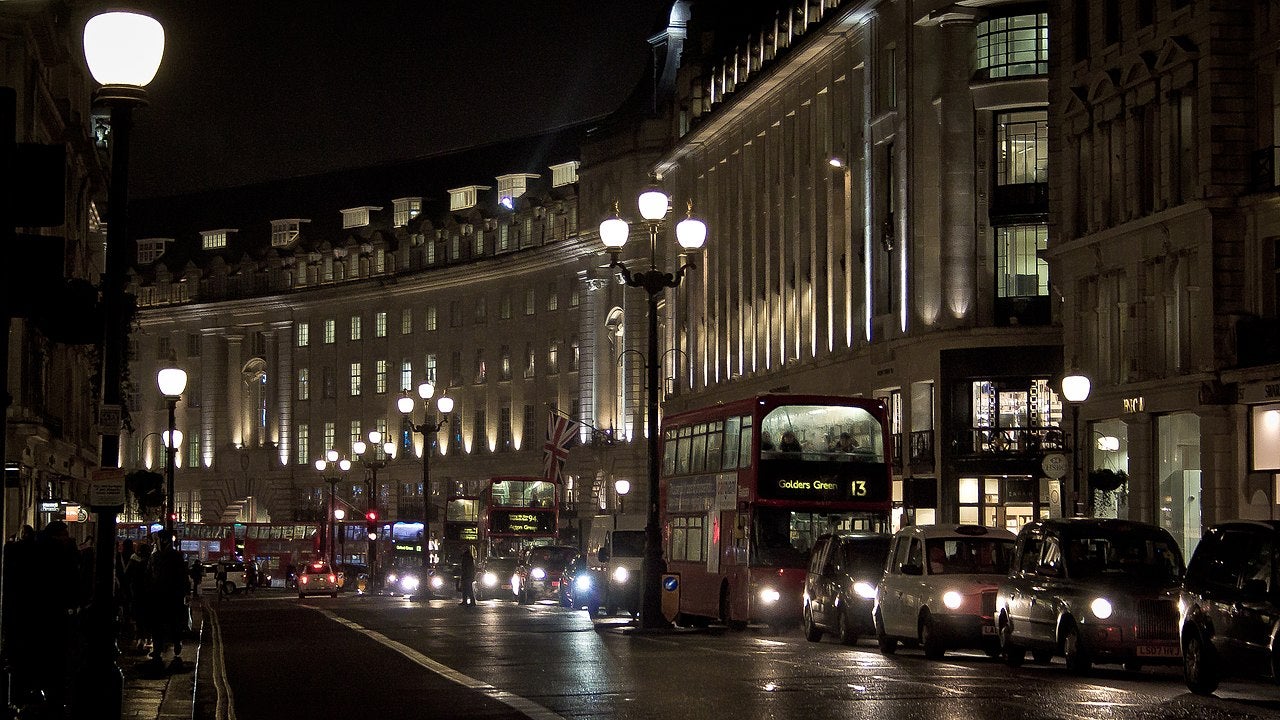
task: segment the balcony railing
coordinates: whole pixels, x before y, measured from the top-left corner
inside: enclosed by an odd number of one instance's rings
[[[910,432],[910,450],[909,461],[912,466],[932,466],[934,462],[934,430],[923,430]]]
[[[958,455],[995,456],[1027,456],[1049,452],[1067,451],[1065,434],[1059,426],[1042,426],[1040,427],[1006,428],[975,427],[957,435],[955,451]]]

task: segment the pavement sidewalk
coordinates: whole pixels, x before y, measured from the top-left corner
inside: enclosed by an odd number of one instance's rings
[[[183,659],[187,665],[183,670],[175,672],[158,672],[146,665],[148,656],[122,653],[118,660],[124,678],[121,720],[192,720],[195,692],[196,676],[201,658],[201,648],[206,635],[203,606],[199,601],[191,605],[192,624],[197,637],[184,640]]]

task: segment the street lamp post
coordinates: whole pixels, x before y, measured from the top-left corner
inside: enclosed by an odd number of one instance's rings
[[[629,224],[615,213],[600,224],[600,238],[612,258],[610,266],[618,269],[626,285],[643,289],[648,297],[647,410],[648,458],[648,501],[640,626],[648,630],[668,625],[662,617],[660,587],[663,562],[659,521],[658,407],[659,402],[658,297],[665,289],[678,287],[686,271],[694,266],[690,263],[682,263],[675,273],[668,273],[659,268],[657,258],[658,235],[669,207],[669,197],[659,189],[646,189],[638,198],[639,211],[648,230],[650,246],[648,270],[633,273],[618,259],[629,234]],[[692,216],[692,205],[690,201],[688,215],[676,227],[677,240],[685,251],[699,250],[703,245],[706,237],[706,224]]]
[[[1079,407],[1089,396],[1091,385],[1089,378],[1083,374],[1076,373],[1063,377],[1061,385],[1063,395],[1070,405],[1072,414],[1072,487],[1070,503],[1072,514],[1079,515],[1084,513],[1085,503],[1082,499],[1082,494],[1079,444]]]
[[[335,474],[323,477],[330,486],[328,510],[326,514],[326,523],[325,532],[321,534],[321,556],[328,556],[331,566],[334,565],[335,539],[333,532],[333,521],[336,508],[336,484],[341,481],[342,476]],[[323,474],[331,464],[344,474],[349,471],[352,462],[348,459],[341,458],[336,450],[331,449],[326,452],[326,457],[315,461],[315,467]],[[328,541],[326,550],[326,535]]]
[[[423,435],[422,465],[423,525],[423,550],[422,563],[424,579],[431,566],[429,519],[430,520],[429,464],[436,434],[447,423],[449,414],[454,410],[454,400],[446,395],[441,395],[436,402],[436,407],[441,416],[437,419],[425,414],[423,424],[413,424],[412,413],[416,403],[407,390],[404,395],[397,400],[397,408],[407,419],[413,431]],[[435,387],[429,380],[418,385],[417,391],[425,406],[429,409],[429,401],[435,392]]]
[[[337,534],[339,547],[338,552],[338,558],[339,564],[345,560],[345,529],[343,526],[343,521],[345,518],[345,510],[341,507],[333,509],[334,519],[336,522],[338,530]]]
[[[353,446],[353,451],[360,463],[371,473],[366,476],[366,520],[372,523],[376,507],[377,471],[386,465],[385,460],[365,460],[360,458],[366,451],[368,446],[362,441],[357,441]],[[385,455],[389,457],[395,454],[395,444],[389,441],[383,443],[383,434],[377,430],[373,430],[368,433],[369,443],[376,447],[380,445]],[[367,558],[371,575],[376,576],[376,536],[370,535],[368,539]]]
[[[162,436],[166,450],[166,506],[165,527],[167,542],[171,544],[176,540],[175,526],[176,522],[175,483],[175,455],[181,441],[181,437],[176,428],[176,406],[187,384],[187,373],[179,367],[169,366],[158,371],[157,378],[158,387],[167,404],[168,414],[168,431]]]
[[[164,31],[159,22],[149,16],[128,12],[107,12],[88,19],[84,29],[84,54],[92,76],[102,86],[95,94],[95,102],[110,108],[111,177],[108,192],[106,265],[101,283],[104,317],[102,364],[102,391],[99,419],[102,430],[100,465],[104,468],[119,468],[119,425],[124,337],[124,281],[129,261],[128,230],[128,162],[132,109],[146,104],[145,86],[153,79],[160,64],[164,47]],[[117,660],[119,654],[115,634],[114,566],[117,507],[97,507],[93,596],[86,670],[86,717],[120,720],[122,710],[123,678]]]
[[[625,513],[624,499],[630,490],[630,481],[625,479],[617,479],[614,485],[618,500],[618,510],[614,514],[614,521],[613,523],[615,531],[617,528],[617,521],[618,515]]]

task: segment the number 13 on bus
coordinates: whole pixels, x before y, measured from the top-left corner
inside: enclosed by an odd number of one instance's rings
[[[686,618],[706,618],[737,626],[757,622],[786,626],[800,621],[805,572],[814,540],[821,534],[841,531],[888,532],[890,527],[892,467],[887,408],[880,400],[822,395],[768,394],[666,416],[663,420],[660,502],[665,557],[669,572],[679,574],[679,613]]]

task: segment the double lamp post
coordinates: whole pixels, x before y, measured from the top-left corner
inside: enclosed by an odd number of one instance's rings
[[[414,424],[412,415],[417,403],[407,390],[397,401],[397,409],[404,415],[413,431],[423,435],[422,459],[422,489],[423,503],[422,556],[423,580],[431,567],[430,502],[429,469],[430,459],[436,434],[443,428],[454,408],[454,400],[446,395],[441,395],[436,402],[436,408],[440,414],[437,419],[430,416],[430,400],[435,393],[435,386],[429,380],[418,385],[417,392],[428,412],[421,424]]]
[[[610,268],[617,268],[625,285],[643,289],[648,297],[647,405],[646,422],[648,444],[647,453],[648,489],[640,628],[655,629],[668,625],[661,611],[661,585],[663,568],[659,511],[659,438],[658,434],[659,378],[658,297],[668,288],[677,288],[692,263],[683,262],[674,273],[665,272],[658,262],[658,238],[669,209],[670,197],[660,189],[651,188],[643,191],[638,197],[638,208],[649,235],[649,260],[647,269],[634,273],[620,261],[620,255],[629,235],[630,224],[618,216],[617,211],[599,225],[600,239],[611,256]],[[676,225],[677,242],[685,252],[696,251],[704,246],[707,230],[705,223],[693,217],[690,201],[688,216]]]

